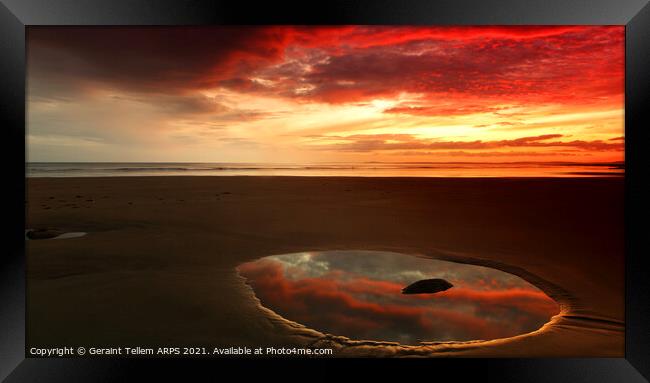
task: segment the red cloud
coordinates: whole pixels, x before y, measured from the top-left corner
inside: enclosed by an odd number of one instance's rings
[[[275,96],[334,103],[357,102],[375,98],[394,97],[404,92],[422,95],[418,105],[401,105],[389,112],[420,114],[469,112],[482,109],[471,100],[488,98],[516,103],[621,103],[623,92],[624,28],[616,26],[500,27],[418,27],[356,26],[334,27],[241,27],[220,26],[214,27],[28,27],[28,65],[30,74],[53,87],[70,87],[75,83],[144,92],[179,94],[192,90],[220,87]],[[437,100],[453,98],[456,106],[439,108]],[[269,81],[262,86],[255,78]]]
[[[288,57],[305,64],[301,66],[291,65],[294,69],[292,75],[287,77],[286,66],[280,66],[261,70],[257,75],[273,80],[283,80],[275,91],[288,96],[291,91],[306,86],[310,90],[295,94],[297,97],[334,103],[349,102],[385,97],[392,98],[404,92],[422,94],[424,105],[414,106],[411,112],[423,113],[428,109],[435,111],[439,100],[454,96],[461,102],[466,95],[520,103],[536,102],[589,103],[601,102],[605,99],[620,103],[623,91],[623,29],[619,27],[564,27],[552,32],[552,28],[541,29],[495,28],[452,28],[445,34],[444,29],[412,28],[374,29],[362,28],[356,33],[346,34],[347,40],[334,47],[327,46],[327,40],[319,47],[313,47],[311,54],[301,51],[300,56]],[[397,39],[396,33],[404,31],[406,35]],[[376,44],[363,44],[370,39],[375,39]]]

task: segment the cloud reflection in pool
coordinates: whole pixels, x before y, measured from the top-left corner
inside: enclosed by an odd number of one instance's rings
[[[331,251],[315,253],[300,253],[266,257],[240,266],[239,271],[247,280],[264,306],[287,318],[319,331],[361,340],[395,341],[404,344],[417,344],[422,341],[458,341],[509,337],[536,330],[559,312],[558,305],[540,290],[517,276],[486,267],[450,262],[394,253],[363,251]],[[402,295],[401,289],[412,282],[429,278],[443,278],[455,286],[447,291],[434,294]]]

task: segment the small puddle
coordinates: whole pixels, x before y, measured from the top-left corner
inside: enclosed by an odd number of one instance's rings
[[[29,229],[25,231],[25,240],[42,240],[65,239],[76,238],[85,236],[88,233],[84,232],[63,232],[55,230],[43,229],[39,230]]]
[[[330,251],[289,254],[266,257],[240,265],[237,270],[246,278],[263,305],[286,318],[322,332],[358,340],[388,341],[411,345],[416,345],[422,342],[485,340],[510,337],[537,330],[559,312],[558,304],[536,287],[519,277],[496,269],[395,253],[368,251]],[[433,278],[446,280],[453,286],[441,292],[418,294],[402,294],[402,289],[415,282]]]

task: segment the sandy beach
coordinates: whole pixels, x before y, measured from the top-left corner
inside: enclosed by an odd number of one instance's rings
[[[327,177],[159,177],[53,178],[27,178],[27,228],[54,228],[67,232],[88,232],[84,237],[56,240],[27,240],[27,346],[83,345],[102,346],[295,346],[334,347],[334,356],[551,357],[622,357],[624,353],[624,281],[623,178],[369,178]],[[407,346],[377,342],[362,342],[325,334],[284,319],[262,306],[235,268],[242,263],[270,255],[308,251],[344,249],[390,251],[489,266],[513,273],[536,285],[560,304],[562,312],[538,331],[511,338],[481,342],[435,343],[424,346]]]

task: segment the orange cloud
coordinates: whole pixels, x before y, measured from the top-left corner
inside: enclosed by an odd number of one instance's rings
[[[320,138],[326,140],[347,141],[343,143],[324,144],[322,148],[328,150],[350,151],[357,152],[392,150],[475,150],[524,147],[522,148],[569,148],[590,151],[622,151],[624,147],[619,143],[607,142],[600,140],[589,141],[579,140],[562,141],[557,139],[562,138],[563,134],[551,134],[506,140],[488,141],[477,140],[473,141],[451,141],[420,139],[410,135],[377,135],[324,136]]]

